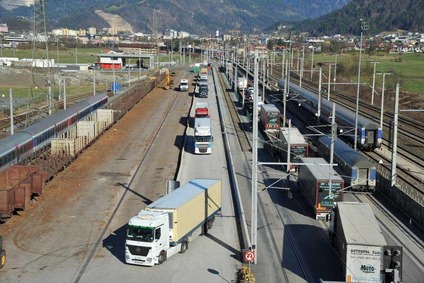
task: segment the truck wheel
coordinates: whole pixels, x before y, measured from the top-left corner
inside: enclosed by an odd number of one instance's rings
[[[184,253],[188,248],[188,243],[189,242],[185,241],[181,243],[181,248],[180,253]]]
[[[165,252],[163,250],[159,255],[158,259],[158,263],[159,265],[163,263],[165,260],[166,262],[167,257]]]
[[[3,268],[6,262],[6,251],[2,250],[0,253],[0,269]]]
[[[208,230],[212,229],[213,225],[214,220],[215,222],[215,217],[213,218],[212,219],[208,221]]]
[[[208,230],[212,229],[213,225],[213,219],[212,219],[208,221],[207,224],[207,228]]]

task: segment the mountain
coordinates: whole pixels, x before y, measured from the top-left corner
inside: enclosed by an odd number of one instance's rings
[[[151,32],[153,28],[153,20],[154,16],[159,31],[166,29],[182,30],[196,34],[214,34],[216,30],[227,32],[231,30],[239,30],[244,33],[262,30],[280,20],[295,21],[315,18],[339,8],[350,2],[352,0],[207,0],[201,1],[195,0],[67,0],[46,1],[46,7],[49,29],[65,27],[75,29],[93,26],[98,28],[109,27],[106,21],[94,12],[99,9],[105,13],[121,16],[123,20],[127,21],[135,32]],[[29,6],[33,0],[0,0],[0,22],[6,22],[11,30],[13,30],[13,20],[19,17],[31,20],[34,12],[33,6]]]
[[[369,0],[354,0],[338,10],[313,20],[305,20],[291,24],[291,30],[295,32],[307,31],[312,36],[338,34],[360,34],[360,19],[366,22],[369,27],[368,33],[373,34],[385,31],[407,30],[408,31],[419,31],[424,32],[424,0],[381,0],[377,1]],[[275,24],[274,29],[282,24],[290,25],[287,21]]]

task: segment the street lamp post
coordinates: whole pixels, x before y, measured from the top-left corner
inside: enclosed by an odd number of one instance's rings
[[[368,26],[366,22],[361,19],[360,18],[361,24],[360,44],[360,45],[358,73],[357,86],[356,102],[355,121],[355,134],[354,145],[354,149],[357,150],[358,130],[359,107],[359,101],[360,85],[361,67],[362,49],[362,45],[363,31],[367,30]]]

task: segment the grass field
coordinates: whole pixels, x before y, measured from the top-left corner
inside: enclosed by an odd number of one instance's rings
[[[405,53],[403,54],[389,54],[382,56],[375,55],[369,56],[366,54],[362,56],[362,71],[361,80],[372,83],[373,61],[380,62],[376,64],[376,73],[392,73],[393,75],[385,78],[389,86],[391,81],[391,85],[398,81],[402,90],[409,92],[419,93],[424,95],[424,53]],[[347,53],[337,56],[337,60],[338,64],[351,64],[354,59],[355,67],[357,71],[358,58],[358,54]],[[335,62],[335,55],[327,55],[319,54],[314,56],[314,65],[318,62]],[[376,84],[381,85],[382,80],[381,76],[376,76]],[[306,57],[305,64],[310,66],[311,57]],[[352,75],[351,79],[356,81],[356,75]]]

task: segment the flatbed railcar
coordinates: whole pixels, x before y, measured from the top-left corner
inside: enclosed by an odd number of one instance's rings
[[[374,122],[362,116],[358,116],[358,132],[357,143],[360,148],[370,151],[381,147],[382,141],[382,128]],[[354,143],[355,138],[353,129],[355,129],[355,113],[352,111],[342,106],[337,105],[336,112],[336,122],[338,125],[340,131],[345,132],[343,135],[349,143]],[[297,93],[304,102],[302,102],[302,106],[315,116],[318,108],[318,95],[310,91],[300,87],[294,83],[290,83],[290,90]],[[332,103],[325,98],[322,97],[321,106],[321,114],[320,118],[327,124],[331,124]],[[284,87],[284,79],[279,79],[279,87],[281,91]]]
[[[23,160],[50,143],[51,139],[60,135],[77,122],[85,118],[92,113],[106,104],[108,100],[108,96],[105,94],[99,94],[85,99],[67,109],[48,117],[45,119],[26,128],[20,132],[11,135],[0,141],[0,173],[12,165],[18,164]]]
[[[334,160],[338,165],[336,169],[344,172],[343,176],[346,182],[346,187],[350,187],[350,190],[355,191],[363,191],[374,192],[376,187],[376,167],[364,156],[360,153],[356,151],[341,140],[336,138],[334,142]],[[329,159],[330,155],[331,142],[331,138],[327,136],[323,136],[318,139],[317,147],[319,153]]]
[[[301,162],[301,157],[309,157],[309,145],[307,141],[297,127],[291,126],[290,129],[287,127],[281,127],[277,135],[278,139],[277,145],[278,151],[278,155],[279,159],[283,162],[287,162],[287,155],[289,144],[290,142],[290,162],[295,163]],[[296,169],[299,167],[295,165],[291,165],[289,169]]]

